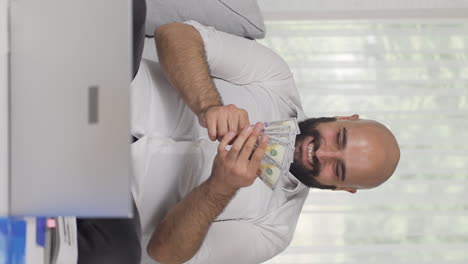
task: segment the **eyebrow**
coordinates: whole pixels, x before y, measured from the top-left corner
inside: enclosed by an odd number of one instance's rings
[[[346,177],[346,167],[344,163],[345,162],[340,162],[341,172],[342,172],[341,175],[342,181],[344,181]],[[345,128],[343,128],[343,134],[342,145],[342,149],[345,149],[347,142],[347,129]]]

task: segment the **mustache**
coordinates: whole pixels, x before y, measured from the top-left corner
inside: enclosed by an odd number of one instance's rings
[[[311,171],[311,175],[315,177],[316,177],[320,174],[321,170],[321,165],[317,157],[315,155],[312,159],[313,165],[313,169]]]

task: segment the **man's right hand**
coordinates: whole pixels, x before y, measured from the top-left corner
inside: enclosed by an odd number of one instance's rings
[[[214,142],[217,138],[220,142],[229,132],[233,132],[234,136],[239,135],[242,130],[250,125],[248,114],[244,109],[239,108],[232,104],[225,106],[221,105],[217,106],[212,106],[202,110],[198,116],[199,122],[201,126],[208,129],[209,138]]]
[[[255,181],[260,164],[264,156],[267,146],[268,138],[265,134],[260,138],[258,146],[254,147],[263,128],[263,123],[258,123],[253,127],[249,126],[242,131],[235,141],[230,150],[225,148],[234,137],[234,133],[230,132],[222,139],[218,147],[218,153],[214,161],[210,181],[215,187],[219,191],[223,193],[229,193],[236,192],[239,188],[250,186]]]

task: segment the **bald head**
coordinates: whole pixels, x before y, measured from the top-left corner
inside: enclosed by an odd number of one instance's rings
[[[400,158],[400,150],[397,142],[391,131],[385,126],[377,121],[361,119],[357,119],[353,121],[355,125],[354,129],[360,132],[356,136],[356,140],[360,140],[360,144],[363,153],[367,154],[364,158],[369,162],[363,161],[365,165],[361,164],[362,174],[359,180],[355,187],[364,189],[365,188],[373,188],[378,186],[389,179],[393,174],[396,168]]]

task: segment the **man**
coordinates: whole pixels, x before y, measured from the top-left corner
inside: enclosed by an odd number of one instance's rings
[[[300,212],[310,187],[349,191],[353,193],[360,189],[376,187],[391,176],[399,160],[399,150],[396,140],[386,127],[374,121],[362,120],[357,116],[305,120],[298,93],[288,66],[277,54],[253,41],[226,34],[192,21],[161,26],[154,32],[160,64],[144,60],[132,87],[132,134],[140,139],[132,145],[135,180],[132,192],[141,215],[143,239],[148,255],[144,254],[143,263],[224,263],[261,263],[280,253],[291,242]],[[281,179],[273,192],[255,176],[268,140],[266,136],[261,137],[258,148],[253,146],[264,126],[257,121],[274,121],[292,117],[299,118],[301,133],[297,139],[291,173]]]

